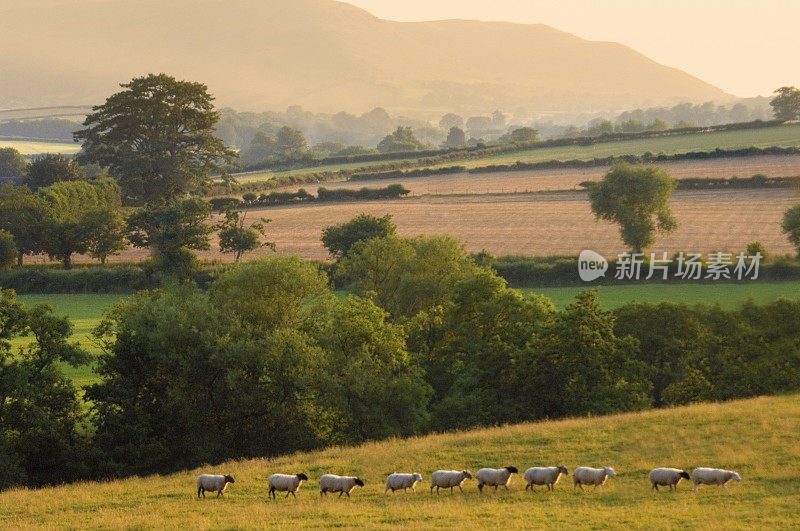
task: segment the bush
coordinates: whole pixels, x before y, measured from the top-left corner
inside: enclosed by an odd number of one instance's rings
[[[158,283],[156,278],[147,274],[141,266],[136,264],[117,264],[101,267],[97,266],[79,267],[69,270],[62,270],[47,266],[25,266],[0,272],[0,286],[6,289],[13,289],[19,294],[34,293],[127,293],[157,287]]]

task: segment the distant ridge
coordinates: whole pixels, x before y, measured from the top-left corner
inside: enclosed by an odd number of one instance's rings
[[[610,110],[691,101],[725,101],[733,98],[718,88],[677,69],[666,67],[619,43],[588,41],[544,25],[456,20],[405,23],[382,20],[355,6],[332,0],[81,0],[29,0],[0,7],[3,30],[0,34],[0,108],[53,106],[102,101],[128,79],[150,72],[167,72],[177,77],[205,82],[221,104],[243,110],[282,110],[293,104],[310,110],[363,112],[379,105],[394,113],[434,115],[441,112],[484,113],[496,109],[547,112]]]

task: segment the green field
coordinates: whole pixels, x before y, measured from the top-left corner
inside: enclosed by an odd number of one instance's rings
[[[46,153],[58,153],[66,155],[74,155],[80,151],[80,144],[69,142],[26,141],[18,140],[6,140],[0,139],[0,148],[5,148],[10,147],[15,149],[25,156],[31,156]]]
[[[614,286],[600,286],[599,291],[599,300],[604,307],[612,309],[634,300],[641,302],[657,302],[666,301],[676,303],[684,302],[689,304],[700,303],[713,304],[718,303],[725,308],[731,308],[752,298],[756,303],[766,303],[782,297],[793,298],[800,296],[800,281],[783,282],[744,282],[740,284],[725,283],[705,284],[633,284]],[[537,293],[548,296],[558,308],[563,308],[572,301],[577,293],[593,286],[589,284],[584,286],[549,288],[538,288],[522,289],[524,293]]]
[[[16,489],[0,493],[0,520],[6,528],[283,528],[305,527],[454,528],[657,528],[770,529],[797,527],[800,480],[800,445],[796,444],[800,426],[800,394],[601,417],[542,422],[365,444],[354,448],[335,448],[271,459],[241,460],[165,476],[158,475],[101,483],[87,482],[38,490]],[[465,481],[464,492],[429,494],[429,475],[436,469],[469,469],[473,474],[481,467],[517,466],[522,473],[528,466],[564,464],[571,471],[577,466],[612,466],[617,474],[599,491],[572,492],[571,477],[564,477],[553,492],[525,492],[523,479],[514,476],[508,490],[478,492],[475,480]],[[696,495],[685,481],[675,491],[652,492],[646,474],[656,466],[672,466],[691,470],[698,465],[736,470],[743,479],[726,490],[704,485]],[[311,479],[300,488],[296,498],[267,500],[265,479],[272,473],[302,473]],[[322,473],[358,475],[366,485],[353,491],[352,498],[320,497],[317,485]],[[195,482],[198,473],[231,473],[236,481],[222,498],[196,499]],[[383,496],[385,476],[394,471],[420,472],[424,478],[416,493]]]
[[[735,149],[753,146],[762,148],[773,146],[787,147],[800,146],[800,124],[790,124],[764,128],[735,131],[725,131],[608,142],[585,146],[572,146],[550,147],[501,154],[475,159],[452,160],[430,166],[434,167],[460,165],[475,167],[493,164],[512,164],[517,161],[528,162],[541,162],[555,160],[584,160],[625,155],[641,155],[649,151],[654,154],[673,154],[697,151],[707,152],[716,149]],[[267,171],[235,175],[236,179],[242,183],[267,180],[276,176],[301,174],[359,168],[399,162],[398,159],[371,163],[366,162],[330,165],[279,172]],[[408,163],[416,159],[407,159]]]

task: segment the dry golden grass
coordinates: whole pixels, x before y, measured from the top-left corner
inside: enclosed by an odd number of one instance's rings
[[[797,528],[800,490],[800,445],[796,444],[800,423],[800,395],[789,395],[612,416],[526,424],[364,444],[354,448],[337,448],[276,458],[238,461],[165,476],[153,476],[103,483],[88,482],[40,490],[18,489],[0,493],[0,525],[4,528],[134,528],[163,529],[335,527],[409,528],[639,528],[780,529]],[[613,466],[618,476],[609,479],[602,491],[573,494],[570,476],[562,479],[552,492],[526,492],[519,476],[513,478],[509,489],[478,493],[475,480],[467,480],[462,493],[433,495],[428,492],[431,472],[439,468],[468,469],[514,465],[522,471],[529,466],[563,464],[571,471],[577,466]],[[705,485],[697,495],[685,481],[673,492],[652,492],[646,476],[655,466],[675,466],[691,470],[698,465],[735,469],[743,479],[730,485],[730,492]],[[310,477],[294,499],[267,500],[266,479],[272,472],[295,473],[303,471]],[[320,499],[317,481],[326,472],[357,475],[365,480],[365,488],[357,488],[349,499],[330,496]],[[223,498],[196,499],[194,484],[198,473],[229,473],[237,479]],[[394,471],[415,471],[424,475],[416,493],[383,496],[385,475]]]
[[[280,191],[294,191],[302,187],[315,195],[318,187],[339,188],[383,187],[390,183],[400,182],[414,195],[422,195],[506,193],[519,193],[531,191],[562,190],[580,189],[580,182],[600,180],[607,171],[607,167],[573,168],[473,174],[465,173],[407,178],[313,184],[285,187]],[[693,160],[661,163],[657,164],[675,178],[728,178],[732,176],[749,177],[756,173],[761,173],[770,177],[800,176],[800,155],[783,156],[763,156],[702,160]]]

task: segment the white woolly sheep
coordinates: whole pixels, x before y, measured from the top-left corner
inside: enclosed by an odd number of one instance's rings
[[[303,481],[309,480],[308,477],[303,473],[293,475],[283,474],[274,474],[268,477],[268,496],[274,499],[276,498],[276,491],[287,492],[286,497],[288,498],[289,494],[296,498],[295,492],[296,493]]]
[[[698,493],[698,484],[716,484],[718,488],[721,486],[728,490],[726,483],[731,480],[739,482],[741,479],[737,472],[722,469],[704,468],[695,468],[692,474],[692,479],[694,486],[694,491]]]
[[[552,467],[532,467],[526,470],[523,477],[527,481],[526,490],[530,487],[531,491],[535,492],[534,485],[546,485],[547,490],[553,490],[555,485],[559,480],[562,474],[568,475],[568,471],[566,467],[560,465]]]
[[[357,477],[341,476],[330,474],[326,474],[321,477],[319,483],[321,496],[329,492],[333,493],[338,492],[340,493],[339,497],[346,493],[349,498],[350,496],[350,492],[357,486],[364,487],[364,482]]]
[[[573,471],[573,492],[578,487],[583,490],[583,485],[594,485],[595,491],[599,485],[602,491],[602,486],[606,481],[608,477],[614,477],[616,472],[610,467],[599,468],[579,467]]]
[[[510,481],[512,474],[518,473],[518,469],[512,466],[508,466],[500,469],[483,468],[478,471],[475,476],[478,482],[478,487],[481,492],[484,486],[493,486],[497,490],[498,486],[503,486],[507,491],[507,485]]]
[[[393,491],[401,489],[407,493],[407,489],[411,488],[414,493],[416,493],[415,487],[416,483],[422,481],[422,476],[418,473],[392,473],[387,477],[385,495],[387,495],[389,490]]]
[[[670,490],[677,490],[677,484],[683,479],[690,479],[689,474],[683,470],[674,468],[656,468],[651,471],[648,476],[652,486],[652,490],[658,491],[658,486],[669,486]]]
[[[234,478],[230,475],[213,475],[203,474],[198,477],[197,482],[197,494],[198,498],[202,495],[205,499],[205,491],[218,492],[217,497],[221,496],[229,483],[235,483]]]
[[[472,479],[472,476],[470,472],[466,470],[462,471],[451,471],[439,470],[431,474],[431,495],[435,486],[438,495],[440,488],[450,488],[452,493],[454,487],[458,487],[463,494],[463,490],[461,485],[465,479]]]

